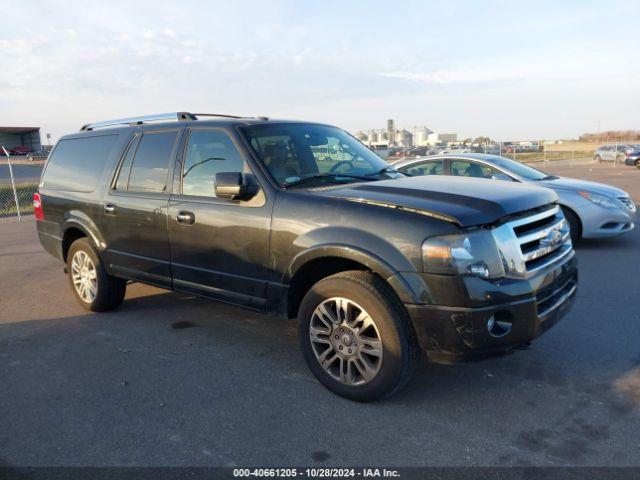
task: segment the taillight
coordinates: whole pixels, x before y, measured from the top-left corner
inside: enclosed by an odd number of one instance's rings
[[[34,193],[33,199],[34,215],[36,220],[44,220],[44,215],[42,207],[41,198],[39,193]]]

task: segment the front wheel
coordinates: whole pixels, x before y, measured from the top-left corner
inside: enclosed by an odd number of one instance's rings
[[[300,307],[298,317],[298,331],[301,348],[307,365],[319,381],[332,392],[349,399],[359,401],[371,401],[393,394],[407,384],[419,362],[419,347],[407,312],[388,285],[380,278],[368,272],[350,271],[330,276],[316,283],[305,296]]]
[[[635,167],[640,169],[640,160],[637,160],[635,163]]]
[[[67,270],[70,283],[76,297],[81,306],[87,310],[98,312],[112,310],[121,304],[125,296],[126,284],[124,280],[108,275],[95,250],[87,238],[81,238],[72,243],[67,256]]]
[[[571,210],[565,207],[562,207],[563,213],[567,222],[569,224],[571,240],[574,245],[581,239],[582,235],[582,226],[580,220],[576,214]]]
[[[602,159],[600,155],[596,155],[595,158],[595,159],[598,163],[602,163]]]

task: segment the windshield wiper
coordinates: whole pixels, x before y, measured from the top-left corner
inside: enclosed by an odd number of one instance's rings
[[[560,178],[558,176],[552,175],[548,175],[542,178],[536,180],[538,181],[542,181],[553,180]]]
[[[375,172],[367,174],[364,176],[369,177],[379,175],[381,175],[385,173],[399,173],[405,175],[406,175],[390,166],[387,166]]]
[[[282,187],[287,187],[304,184],[314,180],[321,179],[331,179],[344,178],[364,180],[371,181],[372,179],[366,176],[362,176],[347,174],[326,172],[299,178],[290,182],[286,182]]]

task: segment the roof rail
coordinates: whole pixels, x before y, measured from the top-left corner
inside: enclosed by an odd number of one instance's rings
[[[188,112],[174,112],[172,113],[158,114],[135,117],[117,119],[91,123],[82,126],[81,131],[86,131],[93,130],[97,128],[101,128],[126,125],[138,125],[150,122],[156,121],[175,120],[180,121],[193,120],[197,120],[196,116]]]
[[[173,113],[158,114],[135,117],[125,118],[96,122],[87,124],[81,127],[80,131],[87,131],[94,130],[98,128],[102,128],[126,125],[132,126],[157,121],[165,121],[170,120],[185,121],[196,120],[200,117],[217,117],[234,119],[253,118],[232,115],[211,113],[200,113],[178,112],[171,112]],[[268,120],[268,117],[252,117],[261,120]]]
[[[231,118],[236,119],[249,118],[247,117],[238,116],[225,114],[208,113],[196,113],[191,115],[198,117],[216,117]]]

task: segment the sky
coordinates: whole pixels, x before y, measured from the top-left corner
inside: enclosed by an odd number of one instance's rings
[[[499,140],[575,138],[582,133],[616,129],[640,129],[640,3],[636,1],[407,1],[291,0],[98,2],[2,0],[0,95],[0,126],[39,126],[55,140],[91,121],[173,111],[205,112],[322,121],[353,131],[385,127],[387,118],[394,118],[397,126],[425,125],[439,133],[458,133],[459,138],[485,136]]]

